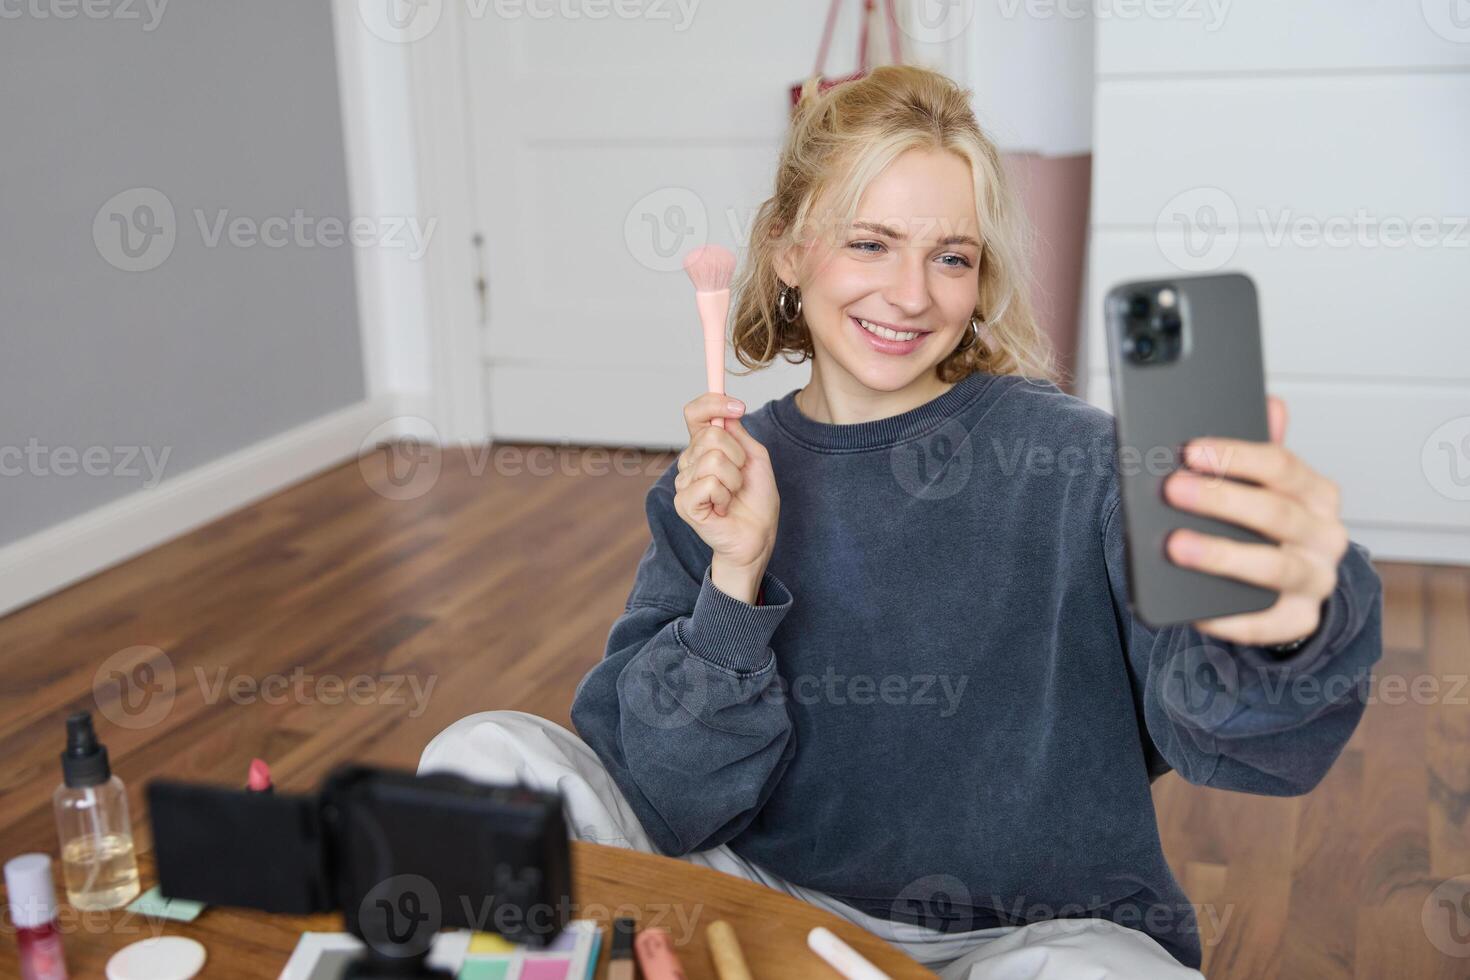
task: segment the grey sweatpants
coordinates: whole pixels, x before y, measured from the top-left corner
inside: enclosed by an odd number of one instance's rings
[[[949,980],[1204,980],[1202,973],[1182,966],[1149,935],[1102,919],[1053,919],[1022,927],[1008,926],[952,934],[874,917],[818,891],[786,881],[721,846],[678,858],[771,887],[845,918],[890,943]],[[659,854],[597,755],[579,736],[554,722],[522,711],[495,710],[466,716],[439,733],[423,751],[418,772],[446,771],[489,782],[516,782],[562,794],[571,838]]]

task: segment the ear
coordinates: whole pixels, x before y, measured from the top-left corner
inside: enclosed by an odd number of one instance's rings
[[[775,255],[775,265],[778,275],[783,283],[789,286],[798,285],[796,264],[792,256],[793,246],[788,242],[779,246]]]

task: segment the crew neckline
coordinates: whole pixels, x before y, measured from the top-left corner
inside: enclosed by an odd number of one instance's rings
[[[804,415],[794,400],[799,389],[793,389],[773,404],[773,419],[784,432],[797,442],[813,449],[830,452],[854,452],[890,447],[904,441],[923,436],[962,410],[986,391],[996,376],[978,370],[961,379],[945,392],[925,403],[897,415],[863,422],[842,424],[818,422]]]

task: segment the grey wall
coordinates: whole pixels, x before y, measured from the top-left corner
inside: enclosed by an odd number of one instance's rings
[[[171,477],[364,398],[362,356],[356,318],[351,247],[306,233],[307,245],[208,245],[198,213],[210,231],[221,212],[259,224],[269,218],[350,219],[331,20],[327,2],[213,2],[150,2],[36,0],[4,7],[0,30],[0,273],[0,545],[144,487],[151,479],[143,450]],[[136,213],[134,199],[104,210],[107,201],[132,188],[152,188],[165,196],[175,212],[173,250],[153,269],[129,272],[118,217],[135,227],[130,238],[142,264],[153,264],[166,251],[167,235],[143,237],[137,226],[167,227],[166,213]]]

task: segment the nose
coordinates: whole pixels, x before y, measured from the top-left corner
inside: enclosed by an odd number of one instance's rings
[[[893,273],[883,292],[884,299],[892,306],[902,311],[906,318],[916,317],[930,305],[925,257],[921,249],[903,249],[898,261],[893,266]]]

